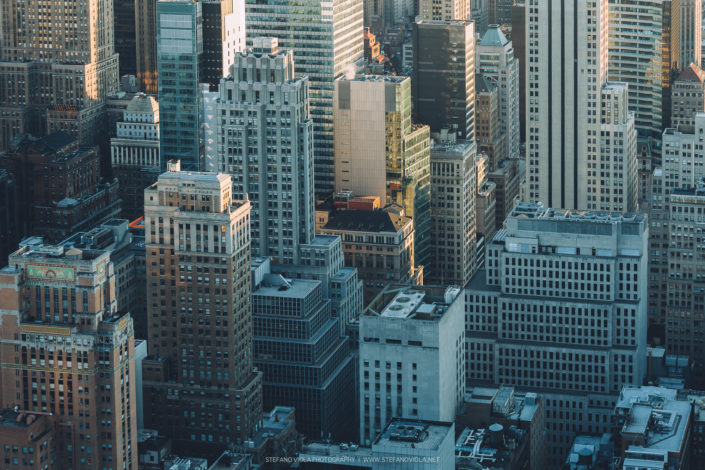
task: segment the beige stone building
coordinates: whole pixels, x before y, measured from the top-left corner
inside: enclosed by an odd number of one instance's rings
[[[464,20],[469,19],[470,13],[470,0],[419,0],[419,16],[421,20],[434,20],[441,21]]]
[[[240,443],[254,432],[260,421],[262,408],[261,375],[253,366],[250,254],[250,202],[233,200],[231,176],[223,174],[172,171],[161,175],[157,183],[145,190],[145,227],[148,333],[149,356],[143,363],[145,426],[161,432],[186,449],[225,448],[231,443]]]
[[[381,210],[341,210],[332,214],[325,225],[321,227],[320,233],[330,235],[338,235],[342,238],[345,266],[357,268],[359,278],[363,281],[365,305],[371,301],[388,283],[423,284],[423,266],[415,266],[414,247],[414,238],[415,234],[412,219]]]
[[[114,268],[108,251],[95,250],[67,249],[61,246],[44,245],[38,237],[28,241],[9,257],[9,265],[0,271],[0,408],[25,410],[29,413],[52,414],[55,420],[49,427],[56,431],[56,451],[54,463],[46,468],[103,469],[109,461],[112,468],[137,469],[137,414],[133,323],[129,314],[117,312]],[[36,444],[31,433],[25,445],[30,447]]]
[[[673,83],[671,90],[671,126],[676,129],[682,125],[693,126],[695,123],[695,115],[699,112],[705,112],[705,71],[693,63],[684,69]]]
[[[92,144],[102,131],[102,108],[105,98],[119,89],[118,56],[114,51],[113,1],[104,0],[90,0],[83,2],[61,2],[53,0],[41,0],[30,3],[17,0],[2,0],[2,10],[9,12],[22,12],[22,22],[15,15],[3,14],[0,32],[0,108],[0,150],[5,150],[12,137],[24,132],[39,134],[61,130],[69,132],[86,144]]]

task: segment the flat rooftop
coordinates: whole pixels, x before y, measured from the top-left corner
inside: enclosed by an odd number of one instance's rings
[[[322,283],[316,280],[296,279],[288,279],[276,274],[266,274],[260,285],[253,293],[254,296],[265,296],[304,299]]]
[[[423,449],[438,450],[441,444],[453,427],[452,423],[433,422],[417,420],[413,420],[393,419],[377,438],[372,445],[373,449],[378,446],[382,446],[386,448],[392,447],[407,448],[412,446],[416,449]]]
[[[515,206],[509,217],[562,221],[573,221],[589,223],[637,222],[641,222],[645,219],[645,215],[640,213],[628,213],[589,211],[583,211],[547,208],[540,203],[521,202]]]
[[[429,321],[439,320],[462,292],[460,286],[438,287],[432,286],[388,285],[368,306],[363,315],[402,319],[431,320]]]

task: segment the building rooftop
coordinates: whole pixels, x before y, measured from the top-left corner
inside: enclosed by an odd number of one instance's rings
[[[141,93],[137,93],[130,101],[125,110],[126,113],[132,113],[149,114],[151,115],[158,114],[159,110],[159,106],[157,101],[154,97]]]
[[[407,80],[410,80],[410,77],[402,75],[360,75],[353,77],[344,79],[347,81],[356,82],[380,82],[397,83],[401,83]]]
[[[372,444],[373,452],[377,446],[386,448],[393,447],[438,450],[441,444],[448,434],[453,428],[453,423],[435,422],[416,420],[393,419],[376,439]]]
[[[566,461],[565,469],[572,470],[583,470],[608,469],[613,459],[614,453],[614,448],[609,434],[605,434],[600,437],[594,436],[576,436]]]
[[[492,25],[488,25],[488,28],[486,32],[478,45],[481,46],[504,46],[509,42],[505,36],[500,29],[500,25],[494,24]]]
[[[278,274],[265,274],[262,281],[257,289],[253,293],[254,296],[265,296],[303,299],[307,297],[310,293],[321,285],[321,281],[301,279],[288,279]]]
[[[16,409],[2,408],[0,411],[0,427],[27,428],[31,426],[37,420],[49,415],[48,413],[38,413]]]
[[[507,429],[499,424],[492,424],[489,428],[473,429],[465,428],[456,441],[455,451],[456,459],[456,469],[475,468],[478,463],[482,468],[505,469],[511,461],[520,457],[514,454],[526,437],[526,431],[512,425]]]
[[[639,222],[645,220],[645,215],[640,213],[595,212],[591,211],[566,210],[562,209],[544,208],[541,203],[521,202],[515,206],[509,217],[547,220],[564,221],[574,221],[586,223]]]
[[[490,92],[494,91],[497,87],[497,85],[490,81],[485,78],[483,74],[480,73],[476,75],[476,93]]]
[[[459,141],[441,141],[439,142],[433,141],[431,152],[431,159],[438,158],[453,156],[457,158],[464,158],[476,145],[474,141],[470,142],[458,140]]]
[[[645,386],[637,388],[629,387],[622,390],[616,408],[616,415],[624,418],[617,423],[624,423],[620,433],[636,436],[643,440],[644,445],[630,445],[626,452],[638,453],[642,451],[659,451],[679,453],[684,445],[684,439],[687,434],[692,405],[691,401],[677,399],[677,390],[669,389],[662,387]]]
[[[229,451],[224,451],[209,468],[208,470],[233,470],[248,469],[252,460],[252,455],[248,454],[241,454]]]
[[[367,316],[376,316],[390,318],[435,321],[440,319],[461,293],[461,288],[457,286],[441,287],[426,286],[388,285],[368,306],[363,314]]]
[[[402,230],[411,223],[411,218],[380,210],[342,210],[336,212],[331,216],[326,224],[322,228],[328,230],[336,230],[362,232],[389,232],[396,233]]]
[[[685,67],[676,80],[676,82],[681,81],[686,81],[705,82],[705,71],[692,62],[689,66]]]
[[[47,135],[39,139],[39,142],[45,145],[49,149],[53,151],[59,150],[64,147],[73,143],[76,139],[71,135],[65,132],[60,130]]]
[[[90,261],[98,258],[104,255],[108,255],[108,251],[88,249],[82,249],[74,247],[44,244],[41,238],[33,237],[22,240],[19,249],[10,255],[11,257],[32,258],[37,258],[49,263],[65,263],[73,261]]]

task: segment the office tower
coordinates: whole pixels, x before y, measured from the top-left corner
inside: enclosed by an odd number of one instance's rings
[[[244,199],[248,197],[252,205],[251,223],[253,256],[271,256],[274,262],[285,264],[296,264],[300,262],[300,245],[312,242],[314,232],[313,155],[313,123],[309,116],[309,81],[305,78],[295,79],[292,52],[278,50],[276,38],[256,38],[254,42],[256,52],[238,53],[229,77],[221,81],[218,99],[213,103],[214,115],[219,121],[214,124],[215,155],[209,157],[217,171],[233,175],[233,197]]]
[[[417,266],[424,266],[424,272],[432,271],[430,253],[430,135],[428,126],[414,125],[411,119],[411,85],[409,77],[383,76],[363,76],[356,78],[339,80],[335,84],[334,107],[335,137],[336,191],[348,191],[357,196],[377,196],[384,206],[395,202],[404,209],[404,215],[413,219],[415,234],[415,261]]]
[[[492,0],[470,0],[470,18],[474,21],[476,32],[483,35],[489,25],[489,7],[488,2]]]
[[[0,452],[0,456],[7,464],[12,461],[15,468],[19,468],[20,448],[23,452],[23,468],[34,470],[40,470],[48,468],[53,468],[57,465],[56,452],[57,445],[56,438],[56,430],[53,417],[42,413],[35,413],[7,408],[0,410],[0,442],[4,443]],[[31,458],[26,458],[28,453]]]
[[[663,109],[662,113],[663,121],[662,128],[667,128],[671,126],[670,122],[671,108],[671,98],[670,87],[672,81],[681,70],[680,57],[680,4],[681,0],[663,0],[662,5],[662,86],[663,88],[662,93]]]
[[[118,57],[114,50],[113,0],[99,0],[83,3],[42,0],[29,4],[15,0],[6,0],[3,4],[4,15],[0,42],[2,46],[0,54],[0,105],[3,109],[0,127],[0,151],[5,151],[13,137],[25,133],[41,136],[59,130],[64,130],[78,138],[83,145],[95,145],[105,129],[102,124],[102,105],[106,97],[118,90]]]
[[[202,2],[203,30],[203,73],[201,81],[216,89],[222,77],[229,75],[231,66],[235,59],[236,54],[245,50],[245,0],[206,0]]]
[[[663,121],[662,117],[664,84],[662,80],[662,52],[664,48],[662,35],[663,21],[663,0],[613,0],[609,4],[609,80],[627,83],[629,87],[629,110],[635,114],[635,125],[639,136],[660,141]]]
[[[0,334],[0,360],[4,365],[0,371],[0,408],[27,411],[26,418],[35,413],[45,415],[53,421],[50,432],[55,434],[55,463],[48,468],[46,461],[41,468],[103,469],[108,461],[115,468],[138,469],[137,449],[136,388],[133,326],[129,313],[118,313],[115,295],[115,272],[107,251],[95,250],[66,249],[62,247],[42,244],[40,239],[32,238],[9,257],[9,265],[0,271],[0,308],[4,312]]]
[[[523,1],[515,0],[511,8],[512,43],[514,50],[514,55],[519,63],[519,108],[520,138],[521,142],[525,142],[526,132],[526,77],[528,66],[526,58],[526,26],[525,22],[526,14],[526,3]]]
[[[527,196],[530,201],[540,201],[550,207],[569,209],[585,209],[587,205],[587,187],[592,178],[588,173],[588,164],[596,164],[599,158],[600,98],[601,87],[607,79],[608,18],[607,0],[567,2],[553,2],[528,0],[527,33],[528,52],[527,63],[529,70],[527,77]]]
[[[138,83],[138,89],[143,92],[154,95],[159,94],[158,83],[157,18],[157,0],[135,0],[134,4],[135,14],[136,46],[136,72]]]
[[[501,128],[501,133],[505,134],[507,148],[506,155],[499,158],[519,158],[520,151],[519,92],[519,73],[520,61],[516,59],[512,41],[508,41],[497,25],[491,25],[476,47],[477,56],[475,67],[476,73],[482,75],[484,79],[498,87],[500,102],[499,120]]]
[[[465,286],[476,270],[476,195],[477,191],[475,159],[477,154],[475,142],[437,143],[431,149],[431,255],[435,265],[432,277],[426,279],[426,284]]]
[[[495,25],[511,24],[511,10],[515,0],[488,0],[488,27]]]
[[[203,49],[204,45],[202,3],[176,0],[158,0],[157,5],[157,55],[160,114],[160,161],[163,170],[167,161],[180,159],[183,170],[195,171],[204,168],[204,151],[201,140],[201,122],[199,110],[200,84],[204,79],[204,68]]]
[[[20,232],[22,236],[34,235],[44,237],[47,242],[55,243],[78,231],[88,230],[106,220],[119,216],[120,212],[119,185],[116,180],[107,180],[102,177],[97,147],[82,147],[74,137],[62,131],[58,131],[38,139],[26,135],[17,140],[10,151],[0,160],[0,164],[15,178],[18,184],[20,211]]]
[[[587,188],[588,194],[587,209],[622,213],[637,211],[638,182],[637,165],[637,146],[634,114],[628,111],[628,86],[624,83],[609,83],[603,85],[601,92],[601,103],[602,107],[600,131],[599,163],[588,164],[588,173],[589,179]]]
[[[258,427],[262,411],[261,374],[253,366],[250,254],[250,204],[233,199],[231,177],[223,174],[174,171],[162,174],[157,183],[145,190],[145,235],[147,278],[148,345],[150,354],[143,362],[145,426],[158,431],[186,449],[221,450],[231,443],[240,443]]]
[[[418,16],[421,20],[430,21],[438,21],[467,20],[469,19],[470,0],[443,0],[439,2],[431,0],[418,0],[419,6],[419,11]]]
[[[500,122],[500,93],[498,87],[492,82],[486,79],[482,74],[477,74],[476,79],[476,138],[479,152],[488,156],[489,170],[493,170],[497,166],[497,162],[504,159],[507,155],[507,145],[506,135],[502,130]]]
[[[452,129],[460,140],[475,140],[475,24],[471,21],[454,21],[448,22],[430,21],[421,21],[413,25],[413,56],[412,93],[414,122],[428,124],[433,132],[437,132],[446,127]]]
[[[0,234],[0,265],[5,266],[9,254],[16,250],[18,244],[21,238],[20,223],[20,199],[19,201],[20,190],[17,179],[5,170],[0,168],[0,224],[4,227]]]
[[[355,267],[364,286],[363,292],[365,305],[369,303],[389,282],[418,285],[423,284],[423,267],[415,267],[414,247],[415,234],[412,219],[389,212],[378,210],[361,210],[349,209],[338,211],[331,216],[325,225],[320,228],[319,233],[330,235],[339,235],[344,242],[343,249],[346,266]]]
[[[159,127],[159,106],[155,98],[142,94],[138,94],[132,98],[124,112],[122,121],[117,123],[117,136],[111,139],[110,150],[113,176],[117,178],[120,184],[119,193],[122,200],[122,216],[130,220],[134,220],[144,214],[144,189],[154,183],[158,178],[160,170]]]
[[[700,134],[705,131],[705,113],[696,113],[693,126],[687,126],[676,129],[670,128],[663,131],[663,155],[662,168],[664,176],[664,189],[667,193],[674,189],[685,186],[694,186],[699,179],[705,176],[705,152],[699,144],[700,140]]]
[[[495,184],[495,230],[500,230],[503,226],[505,218],[510,214],[519,199],[520,180],[522,175],[520,175],[520,166],[518,160],[506,160],[498,163],[497,167],[486,174],[487,180]]]
[[[136,44],[137,40],[136,29],[136,15],[135,0],[113,0],[114,24],[114,49],[119,57],[119,70],[120,76],[127,75],[136,75],[137,71],[137,55]]]
[[[686,67],[672,84],[671,93],[672,93],[671,110],[671,126],[677,130],[681,125],[690,126],[694,126],[695,122],[695,114],[705,112],[705,71],[693,63]]]
[[[392,417],[438,421],[454,421],[457,409],[463,400],[465,385],[464,377],[465,365],[464,297],[460,287],[432,287],[389,285],[366,309],[359,321],[360,442],[365,445],[371,444]]]
[[[310,112],[313,121],[315,188],[316,195],[327,195],[334,190],[335,171],[334,164],[333,106],[334,81],[343,76],[350,76],[360,69],[363,59],[363,0],[335,0],[331,3],[313,3],[310,8],[301,8],[299,2],[287,0],[283,2],[271,0],[261,1],[249,0],[246,4],[247,37],[249,43],[254,38],[264,36],[277,36],[281,48],[293,51],[297,77],[308,77]]]
[[[705,307],[705,278],[703,262],[704,255],[701,241],[702,237],[701,228],[705,203],[705,180],[699,179],[696,184],[674,189],[669,196],[667,231],[667,251],[663,254],[667,257],[668,267],[666,281],[665,341],[667,352],[687,357],[701,368],[705,347],[703,340],[705,329],[701,317]]]
[[[680,0],[680,65],[682,69],[694,62],[697,66],[701,66],[701,38],[702,32],[701,28],[702,20],[702,0]]]
[[[641,385],[646,370],[647,250],[648,227],[645,215],[563,211],[544,208],[538,203],[520,203],[506,221],[506,229],[497,233],[487,247],[485,270],[478,272],[466,288],[468,379],[477,384],[511,385],[520,390],[539,391],[546,400],[548,440],[550,444],[551,465],[560,465],[576,433],[603,433],[609,428],[609,405],[624,385]]]
[[[339,335],[338,320],[331,315],[331,302],[323,296],[322,282],[317,280],[289,279],[265,271],[258,275],[252,297],[254,325],[254,364],[263,374],[263,402],[265,409],[284,403],[296,408],[296,429],[310,439],[332,438],[336,441],[348,441],[355,437],[355,361],[349,352],[348,339]],[[291,351],[301,351],[295,355]]]

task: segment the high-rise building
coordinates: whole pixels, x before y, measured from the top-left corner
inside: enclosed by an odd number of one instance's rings
[[[48,444],[55,446],[54,464],[44,461],[42,468],[103,469],[109,461],[112,468],[138,469],[137,448],[136,386],[133,327],[129,313],[118,313],[115,292],[115,271],[108,252],[99,250],[82,250],[42,244],[40,239],[32,238],[9,257],[9,265],[0,271],[0,308],[4,312],[0,333],[0,361],[4,364],[1,370],[0,407],[28,411],[22,418],[37,413],[49,416],[53,422],[51,428],[56,441]],[[26,446],[31,447],[33,438],[42,438],[30,435]],[[40,459],[40,454],[35,454],[24,459]]]
[[[256,274],[256,285],[252,296],[254,327],[254,363],[263,374],[263,402],[265,409],[283,403],[296,408],[296,429],[311,439],[331,438],[337,441],[348,441],[356,437],[354,427],[356,420],[355,361],[349,350],[349,340],[339,334],[338,320],[331,315],[331,301],[323,296],[322,282],[317,280],[291,279],[265,271]]]
[[[136,219],[144,214],[144,189],[156,182],[160,173],[159,126],[159,106],[155,98],[142,94],[138,94],[131,100],[123,114],[123,120],[117,123],[117,136],[111,139],[110,149],[111,153],[111,164],[113,175],[120,182],[119,193],[122,200],[122,216],[130,220]]]
[[[629,110],[635,114],[635,125],[639,136],[660,140],[663,121],[662,117],[664,84],[662,80],[662,52],[664,48],[662,34],[664,20],[663,16],[664,0],[613,0],[609,4],[609,80],[627,83],[629,87]]]
[[[680,0],[680,65],[682,69],[694,62],[697,66],[701,66],[701,40],[702,32],[701,28],[702,20],[702,0]]]
[[[250,0],[246,2],[247,42],[257,37],[277,37],[281,48],[293,51],[297,77],[308,77],[310,112],[314,127],[315,194],[326,195],[334,190],[335,171],[334,164],[333,106],[334,82],[340,77],[353,75],[361,68],[363,61],[363,0],[335,0],[329,3],[313,2],[304,9],[298,1]]]
[[[204,168],[204,151],[201,139],[201,115],[199,111],[200,89],[199,84],[204,81],[204,64],[203,53],[204,43],[202,3],[177,0],[158,0],[157,5],[157,56],[160,115],[160,148],[162,171],[166,162],[179,160],[183,169],[189,171],[197,171]]]
[[[415,234],[415,257],[417,266],[424,266],[425,272],[434,270],[430,266],[430,134],[428,126],[414,125],[411,119],[411,85],[409,77],[385,76],[363,76],[352,79],[341,79],[335,83],[334,120],[336,129],[335,146],[336,175],[335,182],[335,191],[349,191],[358,196],[377,196],[384,206],[394,202],[404,208],[404,215],[413,219]]]
[[[38,139],[27,135],[15,140],[11,149],[0,160],[0,167],[4,167],[16,179],[18,186],[20,212],[18,217],[20,236],[43,236],[47,242],[56,243],[78,231],[85,231],[105,221],[120,215],[119,183],[115,180],[107,180],[102,177],[98,148],[79,146],[78,140],[65,132],[58,131]]]
[[[519,63],[519,105],[520,139],[523,143],[526,136],[526,76],[528,68],[526,58],[526,24],[525,22],[527,10],[526,2],[522,0],[515,0],[511,8],[512,42],[514,50],[514,55]]]
[[[438,21],[467,20],[469,19],[470,0],[444,0],[440,1],[426,0],[418,0],[419,8],[418,16],[421,20],[432,21]]]
[[[471,21],[421,21],[413,25],[413,72],[411,81],[414,122],[428,124],[433,132],[438,132],[443,128],[451,128],[459,139],[470,141],[475,139],[475,24]]]
[[[499,231],[488,244],[485,270],[478,271],[466,288],[467,342],[468,379],[476,384],[511,385],[518,390],[539,391],[545,399],[547,438],[550,444],[551,465],[561,465],[576,433],[606,433],[611,424],[609,418],[616,394],[626,385],[641,385],[646,371],[647,252],[648,224],[644,215],[564,211],[544,208],[537,203],[520,203],[505,223],[505,230]]]
[[[476,46],[476,61],[475,68],[477,75],[482,74],[485,80],[495,85],[498,89],[500,102],[499,119],[501,131],[505,136],[506,142],[506,154],[499,158],[519,158],[520,149],[519,92],[519,66],[523,66],[515,56],[513,43],[507,39],[497,25],[491,25]]]
[[[113,0],[114,24],[114,49],[119,57],[119,70],[120,76],[127,75],[136,75],[137,71],[137,67],[136,44],[137,40],[136,29],[136,15],[135,0]]]
[[[663,131],[663,157],[662,166],[664,177],[664,190],[668,192],[684,186],[694,186],[699,179],[705,176],[705,151],[698,145],[701,133],[705,131],[705,113],[696,113],[694,119],[694,126],[683,126],[678,129],[669,128]]]
[[[663,119],[662,128],[666,128],[670,127],[670,122],[671,108],[670,101],[671,97],[670,88],[674,75],[677,75],[681,68],[680,61],[680,0],[663,0],[662,3],[662,70],[662,98],[663,106],[662,117]]]
[[[367,308],[360,318],[359,332],[360,443],[370,445],[392,417],[438,421],[454,421],[458,406],[462,403],[465,389],[465,363],[464,298],[461,287],[428,287],[404,286],[391,284]]]
[[[488,0],[488,27],[495,25],[511,24],[511,9],[515,0]]]
[[[477,251],[477,260],[476,265],[479,267],[484,264],[485,254],[485,242],[491,239],[498,225],[496,213],[496,184],[488,179],[488,156],[481,154],[477,154],[475,161],[475,168],[477,185],[476,204],[476,239],[478,240]]]
[[[520,171],[520,165],[518,160],[505,160],[499,162],[494,170],[487,172],[487,180],[495,184],[495,230],[500,230],[503,226],[505,218],[510,214],[516,204],[519,200],[520,180],[522,175]]]
[[[231,177],[223,174],[175,171],[162,174],[157,183],[145,190],[145,237],[147,278],[148,346],[150,355],[143,362],[145,426],[160,432],[185,448],[222,450],[232,443],[240,443],[257,429],[262,416],[261,373],[254,368],[253,362],[250,251],[250,203],[233,199]]]
[[[600,105],[601,86],[607,81],[608,27],[608,0],[578,0],[574,2],[562,2],[538,0],[527,0],[527,7],[527,138],[527,196],[530,201],[539,201],[550,207],[569,209],[585,209],[588,204],[588,185],[598,177],[588,168],[599,163]]]
[[[495,83],[485,79],[484,75],[476,74],[476,139],[479,152],[488,157],[489,170],[493,170],[497,166],[497,162],[505,158],[507,154],[507,142],[506,135],[501,128],[500,119],[500,91]]]
[[[345,265],[357,268],[359,277],[364,285],[363,291],[365,304],[369,303],[389,282],[416,285],[423,285],[423,268],[415,265],[414,227],[412,219],[386,211],[376,210],[361,210],[349,209],[338,211],[331,216],[325,225],[320,228],[319,233],[330,235],[339,235],[343,241],[343,251],[345,258]]]
[[[134,4],[135,16],[135,23],[136,43],[135,47],[136,55],[136,72],[138,89],[143,92],[155,95],[159,93],[158,86],[157,33],[157,0],[135,0]]]
[[[593,177],[588,183],[588,194],[587,209],[622,213],[637,211],[638,183],[637,141],[634,114],[628,111],[628,86],[624,83],[615,83],[609,82],[602,87],[601,94],[602,111],[601,116],[599,158],[599,173],[597,164],[589,165],[588,174]]]
[[[208,156],[217,171],[233,175],[233,197],[244,199],[248,197],[252,205],[251,226],[253,256],[272,256],[274,263],[295,264],[300,262],[300,245],[312,242],[314,233],[313,140],[313,123],[309,115],[309,81],[305,78],[295,79],[293,57],[291,51],[279,51],[276,38],[255,38],[253,51],[237,54],[229,77],[221,81],[218,97],[213,104],[216,121],[213,127],[214,155]]]
[[[4,169],[0,169],[0,224],[4,227],[0,234],[0,266],[6,265],[8,255],[16,250],[18,244],[21,238],[20,211],[20,190],[17,179]]]
[[[203,27],[203,69],[202,82],[207,83],[213,88],[217,88],[221,78],[228,75],[237,53],[245,50],[246,33],[245,24],[245,0],[202,0]]]
[[[671,93],[671,126],[677,130],[681,125],[694,126],[696,113],[705,112],[705,72],[701,68],[694,64],[687,65],[676,80],[672,82]]]
[[[3,5],[3,25],[0,35],[0,107],[2,111],[0,118],[0,151],[5,151],[13,137],[25,133],[41,136],[61,129],[78,138],[83,145],[95,145],[105,130],[102,121],[104,98],[118,90],[118,57],[114,50],[114,29],[113,0],[97,0],[83,3],[75,2],[64,3],[53,0],[42,0],[29,4],[16,0],[4,0]]]
[[[477,190],[475,157],[476,159],[476,146],[474,142],[438,143],[431,148],[431,237],[431,255],[435,266],[431,277],[425,279],[425,284],[452,285],[465,286],[476,270],[476,198]]]
[[[489,25],[489,4],[488,2],[492,0],[470,0],[470,19],[474,20],[476,32],[483,35]]]

